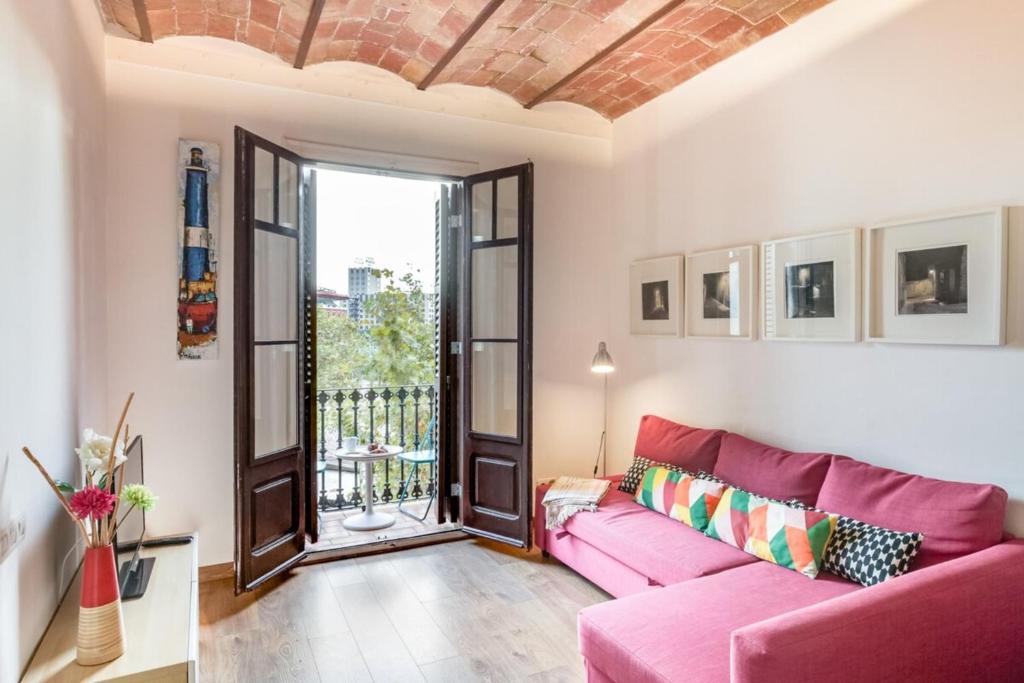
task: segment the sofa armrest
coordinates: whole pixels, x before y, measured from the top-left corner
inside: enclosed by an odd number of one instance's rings
[[[1024,541],[1010,541],[958,559],[909,573],[905,576],[736,630],[731,634],[731,682],[738,683],[832,681],[875,683],[881,681],[907,681],[1024,680],[1024,604]]]

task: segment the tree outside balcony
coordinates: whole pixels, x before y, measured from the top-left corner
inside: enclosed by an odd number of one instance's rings
[[[435,376],[435,323],[432,316],[425,315],[428,297],[416,275],[410,273],[398,278],[390,269],[375,270],[383,284],[382,290],[368,298],[364,323],[322,308],[317,309],[317,388],[424,385],[433,383]]]

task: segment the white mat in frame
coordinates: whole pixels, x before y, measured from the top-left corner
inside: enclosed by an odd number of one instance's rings
[[[761,244],[761,302],[763,339],[771,341],[816,341],[855,342],[860,340],[861,322],[861,232],[860,227],[768,241]]]
[[[735,247],[698,252],[686,255],[685,280],[685,333],[688,338],[721,338],[751,340],[756,338],[758,274],[757,245],[744,245]]]
[[[865,269],[866,288],[865,303],[866,337],[868,341],[881,342],[982,345],[1000,345],[1005,343],[1007,207],[987,207],[876,224],[867,229]]]
[[[653,335],[678,336],[683,334],[684,280],[684,257],[679,254],[635,261],[630,264],[629,279],[630,305],[630,333],[636,335]]]

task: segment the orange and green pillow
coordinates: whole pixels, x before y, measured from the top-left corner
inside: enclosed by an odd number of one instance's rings
[[[838,515],[811,509],[805,509],[753,494],[730,486],[724,493],[705,531],[706,535],[743,550],[759,558],[799,572],[811,578],[816,577],[822,565],[826,548],[837,524]]]
[[[677,520],[700,531],[705,531],[724,492],[728,488],[727,484],[700,479],[691,474],[662,466],[652,466],[647,469],[635,492],[635,501],[646,507]]]

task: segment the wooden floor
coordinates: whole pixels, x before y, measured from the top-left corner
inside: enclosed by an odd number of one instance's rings
[[[430,508],[425,520],[420,521],[398,512],[397,503],[375,504],[375,511],[392,514],[396,521],[392,527],[374,531],[354,531],[345,529],[342,523],[345,518],[361,514],[361,509],[334,510],[321,513],[319,542],[312,547],[313,551],[328,550],[352,547],[381,541],[407,538],[444,531],[457,529],[459,525],[450,523],[438,524],[436,516],[436,500],[432,503],[428,500],[414,500],[403,503],[402,508],[420,517]]]
[[[576,614],[580,608],[609,599],[608,595],[556,561],[480,540],[441,544],[368,557],[300,567],[284,578],[236,599],[230,579],[200,585],[200,679],[204,681],[274,682],[278,681],[408,683],[423,681],[453,683],[468,681],[582,681],[583,671],[577,647]]]

